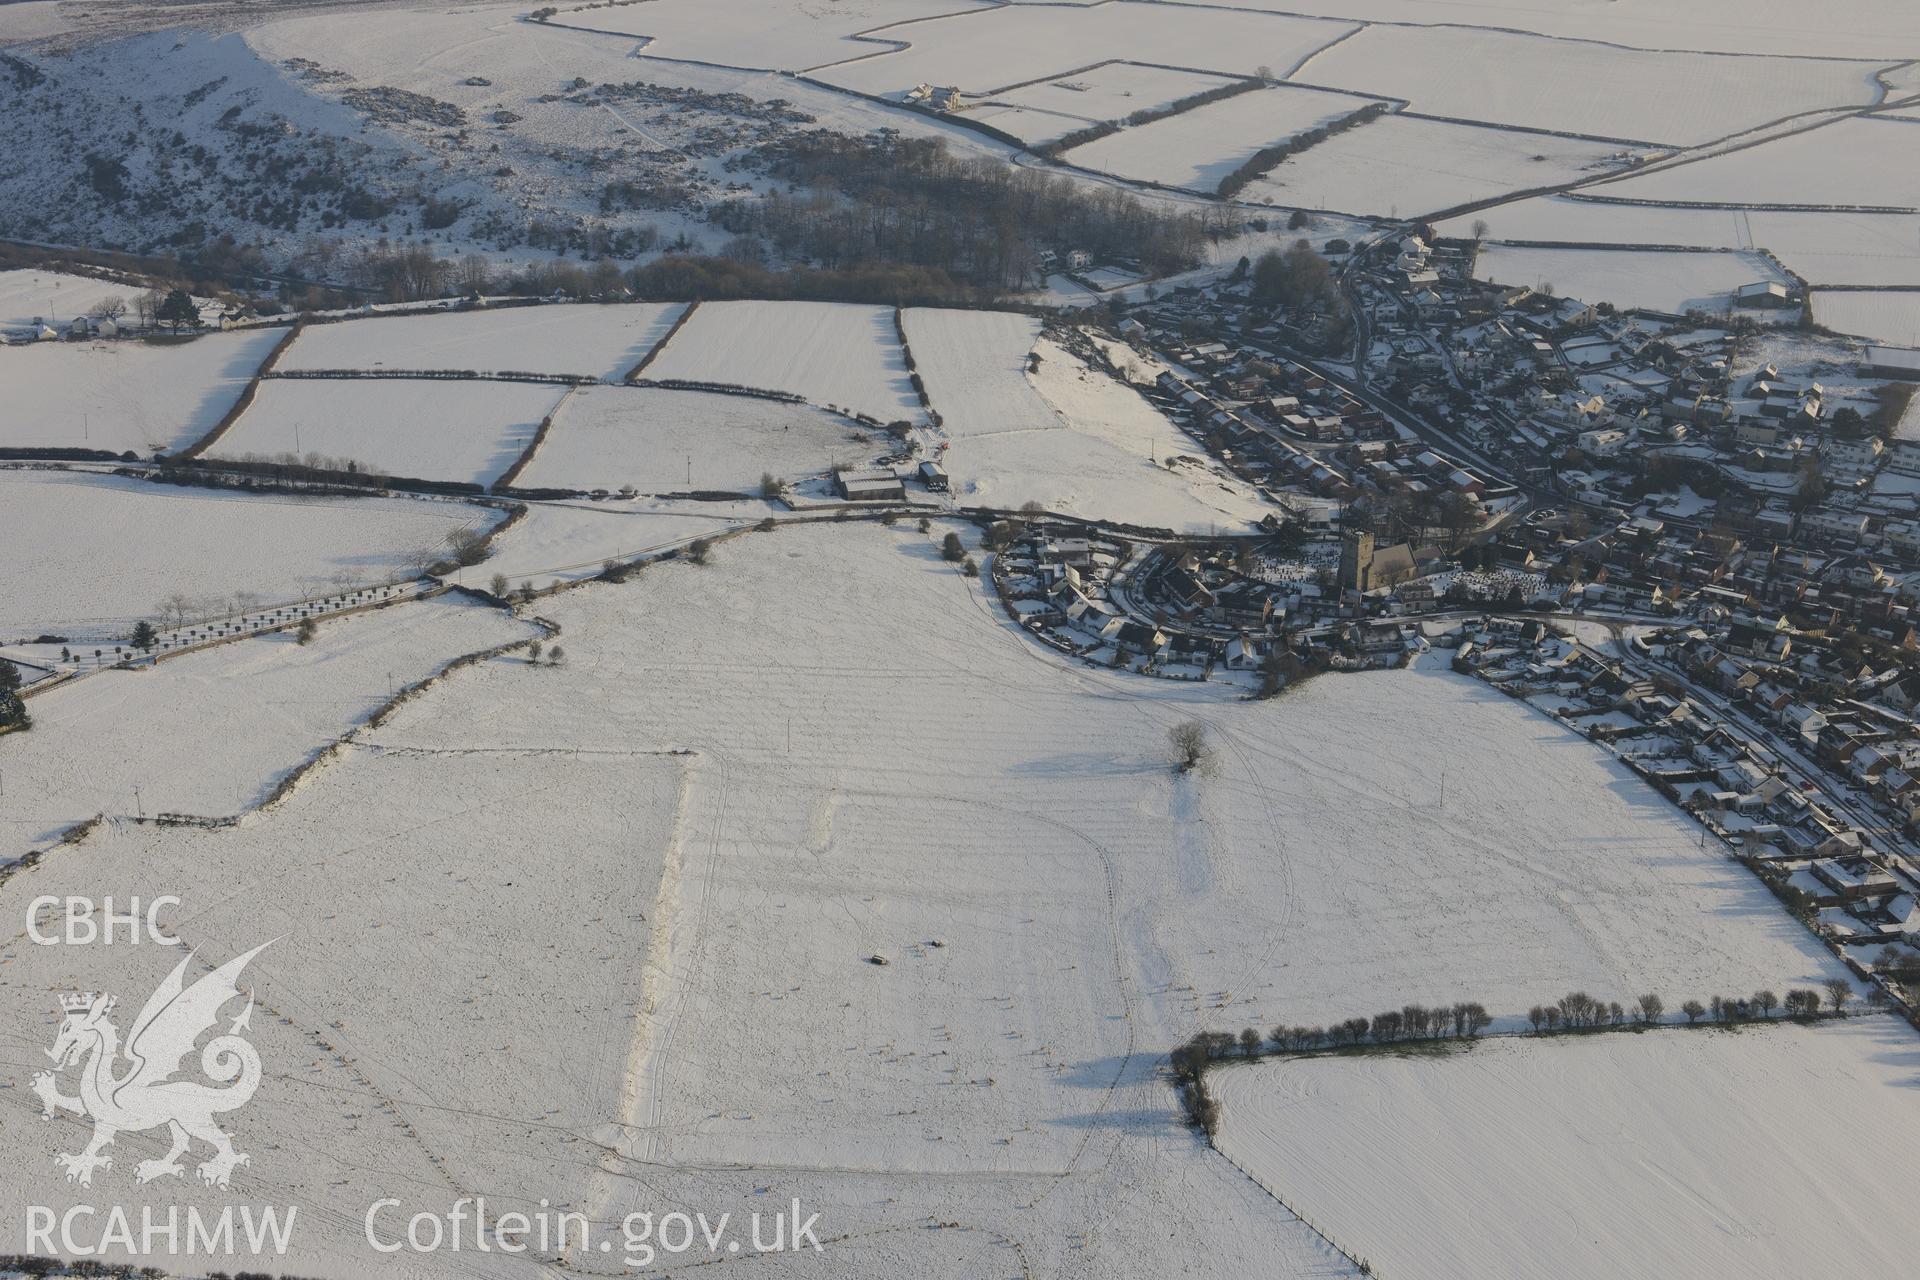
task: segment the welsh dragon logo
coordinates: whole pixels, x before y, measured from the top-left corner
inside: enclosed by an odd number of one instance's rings
[[[195,1138],[213,1148],[212,1156],[196,1168],[202,1182],[225,1189],[235,1168],[251,1161],[214,1122],[214,1116],[243,1107],[254,1095],[262,1075],[257,1050],[240,1035],[249,1027],[254,999],[230,1022],[227,1032],[211,1039],[200,1053],[200,1069],[221,1088],[190,1079],[173,1079],[201,1036],[218,1023],[222,1007],[242,994],[235,983],[246,965],[271,942],[238,956],[187,987],[183,979],[194,957],[190,953],[153,992],[132,1024],[124,1046],[110,1017],[116,999],[107,993],[61,996],[64,1017],[53,1047],[45,1052],[60,1071],[79,1066],[78,1096],[62,1094],[54,1072],[40,1071],[30,1085],[41,1100],[43,1120],[63,1109],[94,1120],[93,1138],[82,1152],[55,1156],[68,1181],[90,1187],[95,1171],[111,1169],[113,1158],[103,1153],[119,1134],[168,1127],[172,1147],[162,1159],[140,1161],[135,1170],[139,1184],[185,1173],[179,1160]]]

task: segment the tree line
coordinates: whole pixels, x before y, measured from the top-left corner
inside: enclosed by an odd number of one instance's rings
[[[1219,198],[1230,199],[1252,182],[1262,177],[1294,155],[1341,133],[1382,116],[1390,109],[1390,103],[1374,102],[1341,118],[1296,134],[1283,141],[1261,149],[1222,179],[1216,188]]]
[[[1234,1058],[1251,1059],[1274,1053],[1293,1053],[1344,1048],[1369,1043],[1382,1045],[1410,1040],[1467,1039],[1479,1037],[1493,1021],[1484,1004],[1469,1001],[1431,1007],[1411,1004],[1370,1017],[1356,1017],[1325,1027],[1277,1025],[1268,1034],[1250,1026],[1237,1035],[1221,1032],[1200,1032],[1170,1054],[1170,1063],[1188,1120],[1211,1136],[1216,1130],[1219,1111],[1205,1080],[1211,1063]]]
[[[857,138],[815,130],[758,148],[747,161],[802,192],[773,190],[762,198],[723,202],[709,213],[709,221],[742,237],[758,237],[785,254],[834,270],[881,262],[936,269],[975,287],[998,290],[1028,284],[1040,269],[1041,250],[1083,249],[1098,258],[1137,261],[1154,275],[1168,274],[1199,264],[1208,236],[1224,233],[1234,220],[1222,214],[1158,211],[1127,192],[1080,183],[1064,176],[1007,165],[996,159],[955,157],[940,138],[903,138],[891,130]]]
[[[711,256],[667,256],[630,270],[625,278],[633,293],[640,298],[663,300],[704,300],[751,299],[864,302],[897,305],[965,305],[991,301],[996,293],[964,283],[940,269],[892,263],[865,263],[842,269],[797,268],[777,271],[755,263]]]
[[[1262,77],[1232,81],[1182,98],[1162,106],[1137,110],[1125,117],[1124,126],[1138,127],[1251,91],[1267,87],[1270,81]],[[1035,147],[1035,152],[1051,159],[1057,159],[1073,149],[1118,132],[1123,126],[1122,122],[1110,120],[1097,122]]]
[[[1188,1121],[1211,1136],[1217,1128],[1219,1107],[1206,1082],[1207,1071],[1216,1062],[1424,1041],[1478,1038],[1494,1021],[1483,1003],[1467,1001],[1432,1007],[1412,1004],[1366,1017],[1353,1017],[1324,1027],[1281,1024],[1266,1032],[1250,1026],[1238,1033],[1200,1032],[1172,1052],[1168,1061]],[[1526,1017],[1536,1035],[1654,1026],[1666,1020],[1666,1004],[1658,993],[1644,993],[1629,1007],[1617,1001],[1603,1001],[1576,990],[1551,1003],[1532,1006]],[[1777,1007],[1798,1020],[1818,1017],[1825,1002],[1833,1016],[1840,1016],[1852,994],[1851,983],[1838,977],[1825,980],[1820,989],[1792,988],[1783,1000],[1765,988],[1748,997],[1716,996],[1707,1004],[1689,998],[1678,1009],[1690,1026],[1704,1018],[1723,1023],[1770,1018]],[[1877,987],[1868,997],[1877,1008],[1885,999]]]

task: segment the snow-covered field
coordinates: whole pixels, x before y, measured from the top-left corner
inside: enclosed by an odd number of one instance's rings
[[[1310,59],[1296,78],[1303,83],[1403,98],[1422,114],[1664,145],[1698,144],[1817,108],[1871,104],[1880,93],[1872,72],[1898,59],[1852,62],[1649,51],[1484,30],[1435,27],[1374,26]]]
[[[1211,193],[1226,176],[1261,149],[1304,131],[1347,115],[1367,105],[1365,98],[1280,85],[1266,90],[1242,94],[1113,134],[1072,150],[1066,158],[1073,163],[1126,178]]]
[[[529,445],[542,419],[553,410],[564,394],[563,388],[541,384],[412,379],[323,380],[297,379],[265,381],[248,410],[209,452],[212,457],[241,458],[251,455],[312,454],[351,462],[374,474],[487,484],[501,476]]]
[[[285,773],[364,718],[391,695],[460,655],[537,634],[530,626],[454,596],[410,602],[323,622],[311,644],[299,645],[291,633],[260,636],[168,659],[147,671],[102,670],[34,697],[32,733],[0,737],[0,766],[8,787],[0,809],[0,862],[46,843],[64,829],[96,814],[179,813],[222,818],[254,807]]]
[[[1351,24],[1221,8],[1188,10],[1162,5],[1117,4],[1032,6],[1016,4],[897,24],[874,33],[876,37],[908,43],[906,50],[862,58],[815,71],[818,79],[869,93],[896,93],[923,82],[981,93],[1042,79],[1072,78],[1067,73],[1114,60],[1136,60],[1233,76],[1249,76],[1265,65],[1282,78],[1305,57],[1354,29]]]
[[[1816,11],[1800,0],[1689,0],[1683,7],[1666,0],[1605,0],[1601,3],[1562,2],[1543,5],[1539,0],[1235,0],[1236,8],[1267,9],[1386,23],[1479,25],[1655,49],[1687,49],[1721,52],[1873,59],[1920,56],[1920,14],[1901,0],[1825,0]],[[1218,0],[1170,0],[1174,3],[1213,4]]]
[[[861,444],[846,420],[816,408],[754,398],[648,387],[591,387],[570,396],[555,417],[553,427],[517,483],[523,486],[616,490],[629,484],[644,494],[716,490],[758,493],[763,473],[791,481],[826,472],[837,459],[863,463],[883,448],[873,437]]]
[[[1840,333],[1862,337],[1875,342],[1900,346],[1920,346],[1920,292],[1876,291],[1833,291],[1817,290],[1812,292],[1811,303],[1814,322]]]
[[[1416,216],[1520,190],[1540,188],[1621,166],[1624,149],[1615,144],[1412,118],[1395,114],[1361,125],[1295,155],[1243,190],[1240,199],[1378,215]]]
[[[529,502],[527,514],[494,539],[489,557],[479,567],[467,571],[469,584],[489,580],[495,573],[506,576],[514,588],[530,583],[536,590],[597,575],[609,559],[625,560],[764,518],[771,509],[762,502],[704,502],[652,505],[640,502]]]
[[[59,34],[68,29],[68,23],[60,12],[59,0],[25,0],[0,7],[0,45],[21,41],[31,41]]]
[[[1814,284],[1920,286],[1920,217],[1904,214],[1841,213],[1650,207],[1538,196],[1441,222],[1442,235],[1467,236],[1475,219],[1485,219],[1494,239],[1770,250],[1788,267]]]
[[[130,311],[141,288],[69,273],[26,269],[0,270],[0,328],[26,326],[37,320],[60,327],[87,313],[97,304],[116,299],[126,303]]]
[[[1843,1024],[1488,1041],[1459,1052],[1281,1060],[1219,1071],[1214,1077],[1223,1108],[1220,1148],[1380,1274],[1454,1280],[1684,1276],[1691,1280],[1789,1280],[1794,1277],[1905,1273],[1920,1243],[1920,1226],[1905,1208],[1899,1180],[1885,1175],[1920,1143],[1920,1116],[1910,1096],[1920,1076],[1920,1040],[1893,1018],[1870,1017]]]
[[[1084,127],[1088,122],[1078,117],[1051,111],[993,103],[969,109],[966,117],[987,124],[1032,146],[1037,146]]]
[[[211,958],[282,937],[258,965],[267,1084],[232,1128],[255,1160],[234,1179],[241,1196],[301,1203],[302,1231],[283,1267],[305,1273],[364,1274],[363,1212],[380,1195],[425,1210],[483,1189],[495,1214],[549,1197],[606,1224],[642,1207],[744,1212],[799,1197],[829,1243],[796,1274],[943,1280],[950,1275],[1348,1275],[1306,1231],[1180,1125],[1156,1063],[1196,1028],[1325,1020],[1410,999],[1478,998],[1504,1015],[1564,989],[1706,991],[1800,984],[1832,972],[1829,960],[1744,870],[1700,847],[1688,822],[1597,748],[1524,706],[1441,668],[1317,680],[1276,703],[1243,703],[1207,686],[1156,685],[1059,661],[1034,645],[937,551],[944,530],[824,523],[727,541],[706,566],[677,562],[540,601],[568,654],[559,667],[501,660],[457,672],[261,815],[227,831],[111,826],[0,888],[0,912],[42,893],[179,893],[184,935]],[[101,949],[36,947],[4,944],[6,1053],[24,1061],[51,1036],[50,991],[92,987],[134,995],[159,976]],[[83,1130],[0,1108],[0,1137],[29,1173],[0,1185],[0,1213],[89,1195],[61,1184],[50,1160]],[[1168,767],[1166,730],[1193,715],[1209,724],[1218,761],[1202,775]],[[419,1258],[417,1274],[531,1274],[525,1258]],[[143,1197],[203,1203],[199,1189],[167,1182]],[[150,1138],[124,1135],[121,1161],[158,1153]],[[574,1259],[584,1270],[618,1272],[618,1256]],[[509,963],[499,939],[526,940]]]
[[[815,405],[870,415],[883,423],[899,419],[921,420],[923,414],[909,380],[891,308],[830,303],[737,301],[703,304],[645,372],[649,379],[684,379],[727,383],[800,395]]]
[[[965,504],[1013,509],[1035,500],[1049,510],[1187,532],[1227,531],[1249,528],[1274,509],[1258,493],[1205,456],[1205,452],[1135,390],[1043,338],[1033,346],[1041,365],[1029,378],[1040,405],[1028,404],[1005,378],[1005,362],[1015,344],[981,326],[970,337],[987,345],[969,345],[947,375],[965,406],[949,450],[941,456],[955,492]],[[929,373],[928,388],[937,397],[937,384]],[[997,357],[990,348],[997,341],[1005,343]],[[1001,419],[1002,404],[1012,410]]]
[[[225,415],[284,331],[262,330],[208,335],[177,343],[124,340],[79,343],[49,342],[0,350],[0,387],[6,398],[0,413],[0,447],[77,447],[148,455],[158,450],[176,451],[202,437]]]
[[[1920,121],[1856,117],[1768,142],[1595,187],[1589,194],[1619,199],[1704,203],[1826,205],[1912,210],[1920,206]]]
[[[1230,84],[1226,77],[1130,62],[1115,62],[995,93],[993,101],[1069,116],[1083,123],[1123,119],[1134,112],[1165,107],[1181,99]]]
[[[121,1134],[114,1166],[86,1190],[63,1182],[52,1155],[84,1145],[88,1127],[70,1116],[45,1124],[22,1088],[0,1119],[17,1162],[0,1195],[18,1222],[27,1203],[190,1204],[211,1215],[235,1200],[298,1207],[288,1256],[258,1263],[310,1275],[485,1276],[542,1274],[545,1262],[465,1251],[398,1257],[376,1254],[363,1238],[370,1205],[390,1196],[404,1205],[397,1220],[380,1219],[404,1237],[408,1215],[484,1191],[491,1205],[580,1204],[603,1150],[595,1144],[619,1109],[631,1019],[643,1002],[651,919],[686,762],[642,751],[603,755],[547,749],[411,755],[349,747],[265,815],[222,832],[109,823],[78,850],[63,850],[5,888],[16,921],[34,894],[179,893],[186,902],[164,920],[209,964],[273,940],[245,976],[256,1001],[250,1035],[266,1065],[262,1085],[245,1110],[219,1118],[249,1160],[228,1190],[203,1187],[193,1173],[140,1188],[133,1179],[136,1160],[164,1152],[164,1134]],[[35,976],[11,969],[4,1051],[12,1061],[40,1060],[59,1020],[55,991],[115,992],[129,1011],[180,959],[169,947],[34,947],[21,940],[8,945],[8,960],[35,959]],[[554,671],[508,658],[498,664],[534,689],[551,686]]]
[[[1781,272],[1760,254],[1731,252],[1671,252],[1595,249],[1550,249],[1489,245],[1482,249],[1474,271],[1478,278],[1505,285],[1535,287],[1550,283],[1558,295],[1591,303],[1610,302],[1623,309],[1641,307],[1678,314],[1694,308],[1714,312],[1727,310],[1735,288],[1759,281],[1787,281]]]
[[[279,367],[288,371],[362,369],[513,371],[615,378],[632,368],[667,331],[684,309],[684,304],[638,303],[621,305],[519,307],[420,316],[378,317],[308,327],[283,357]]]
[[[904,816],[918,802],[952,805],[988,822],[971,789],[992,784],[997,805],[1050,814],[1105,848],[1124,884],[1167,877],[1194,909],[1172,910],[1163,927],[1261,939],[1258,948],[1174,946],[1188,990],[1163,996],[1208,1025],[1328,1020],[1404,999],[1480,998],[1510,1023],[1527,1005],[1568,990],[1710,992],[1808,984],[1837,970],[1746,870],[1700,844],[1694,827],[1605,753],[1543,716],[1433,662],[1412,671],[1317,679],[1278,704],[1239,704],[1208,688],[1141,690],[1127,679],[1057,664],[1002,621],[981,590],[938,563],[931,537],[900,527],[794,527],[722,544],[710,566],[659,565],[631,587],[596,587],[542,602],[586,676],[558,673],[551,703],[507,731],[609,748],[632,732],[725,755],[734,805],[741,786],[778,786],[805,796],[761,797],[735,820],[776,859],[789,839],[838,860],[880,839],[906,860],[955,856],[967,824]],[[394,733],[439,748],[495,733],[496,706],[515,700],[504,671],[483,675],[456,700],[423,703]],[[1222,741],[1218,774],[1188,784],[1159,767],[1163,725],[1198,713]],[[876,903],[862,932],[876,951],[923,941]],[[929,723],[947,726],[946,739],[906,750],[888,737]],[[1058,842],[1091,856],[1081,837],[1032,831],[1034,857]],[[844,590],[818,598],[807,568],[828,566]],[[778,634],[739,635],[750,616],[780,616]],[[865,636],[859,660],[844,651],[843,628]],[[975,702],[978,681],[1001,689],[988,703]],[[762,668],[756,645],[783,656]]]
[[[1034,501],[1049,511],[1203,535],[1247,532],[1273,508],[1238,481],[1198,460],[1199,447],[1186,442],[1187,455],[1172,467],[1150,459],[1149,452],[1163,445],[1180,450],[1180,441],[1164,440],[1152,423],[1124,418],[1098,421],[1090,431],[1058,430],[970,438],[956,443],[942,461],[963,504],[1012,510]]]
[[[893,42],[891,30],[862,35],[880,27],[930,15],[973,11],[984,7],[984,0],[839,0],[825,5],[799,0],[655,0],[651,3],[572,10],[563,6],[553,22],[644,37],[647,57],[718,63],[723,65],[793,71],[886,50]]]
[[[1049,429],[1061,425],[1056,412],[1035,390],[1027,375],[1028,359],[1042,328],[1039,319],[1018,313],[914,307],[904,312],[904,328],[918,367],[946,434],[957,438],[1011,431]]]
[[[485,527],[495,514],[469,506],[430,501],[248,495],[73,473],[0,471],[0,544],[6,547],[8,589],[0,595],[0,639],[12,640],[45,632],[69,635],[78,640],[122,639],[135,620],[156,617],[161,599],[179,592],[197,599],[225,599],[246,591],[263,603],[285,602],[331,591],[338,580],[367,585],[410,573],[423,552],[440,553],[446,536],[464,527]]]

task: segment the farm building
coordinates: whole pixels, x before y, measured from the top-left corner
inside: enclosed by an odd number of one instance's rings
[[[905,496],[904,484],[899,476],[889,471],[847,471],[837,474],[837,483],[843,497],[850,501],[875,501],[902,500]]]
[[[1872,376],[1920,382],[1920,350],[1895,347],[1876,346],[1869,348],[1865,364],[1865,372]]]
[[[1734,299],[1737,306],[1753,308],[1784,308],[1792,305],[1791,292],[1785,284],[1777,281],[1759,281],[1740,286],[1735,292]]]

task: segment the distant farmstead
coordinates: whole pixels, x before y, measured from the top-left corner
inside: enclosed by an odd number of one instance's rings
[[[956,86],[934,86],[922,83],[909,90],[906,96],[908,101],[921,104],[942,112],[958,111],[965,105],[962,93]]]

